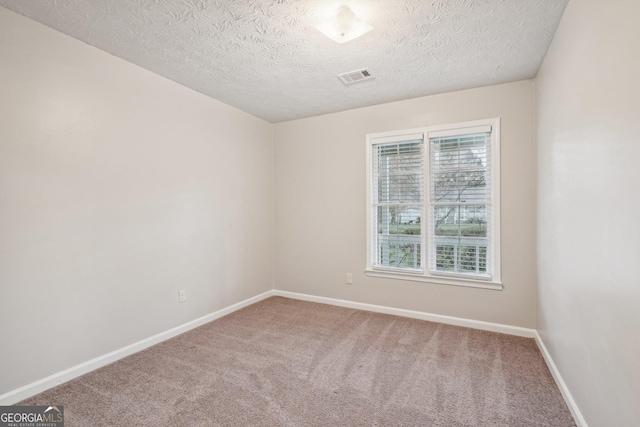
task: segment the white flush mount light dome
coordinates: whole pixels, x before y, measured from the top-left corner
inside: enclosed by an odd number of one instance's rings
[[[345,43],[363,35],[374,28],[356,16],[349,6],[344,5],[338,9],[335,15],[319,24],[316,28],[325,35],[338,43]]]

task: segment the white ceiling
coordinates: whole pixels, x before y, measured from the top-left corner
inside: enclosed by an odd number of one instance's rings
[[[0,0],[1,5],[103,50],[270,122],[278,122],[415,97],[531,78],[536,75],[568,0],[221,0]],[[334,43],[313,26],[345,3],[375,28],[360,38],[343,45]],[[338,74],[366,67],[370,69],[374,79],[347,86],[337,78]]]

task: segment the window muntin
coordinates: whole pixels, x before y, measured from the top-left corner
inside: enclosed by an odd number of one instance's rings
[[[499,154],[499,119],[480,121],[386,133],[367,136],[369,157],[368,176],[368,275],[400,278],[455,284],[484,283],[479,287],[500,288],[499,247]]]

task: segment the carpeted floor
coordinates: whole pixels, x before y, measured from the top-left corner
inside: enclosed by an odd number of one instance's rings
[[[272,297],[21,402],[25,405],[64,405],[66,426],[447,426],[571,426],[575,425],[533,339],[524,338],[278,297]]]

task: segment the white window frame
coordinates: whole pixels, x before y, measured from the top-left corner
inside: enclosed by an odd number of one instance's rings
[[[424,282],[498,290],[502,290],[501,274],[500,219],[500,118],[489,119],[387,132],[370,134],[366,134],[366,248],[366,261],[365,276]],[[430,241],[431,218],[430,183],[430,135],[446,133],[472,133],[474,128],[491,126],[491,199],[490,224],[488,261],[491,267],[491,276],[485,277],[445,272],[430,271],[428,261],[431,248]],[[374,265],[373,242],[373,213],[372,192],[373,146],[377,144],[413,139],[422,134],[424,149],[423,217],[421,221],[423,225],[421,237],[421,262],[422,270],[402,269]]]

